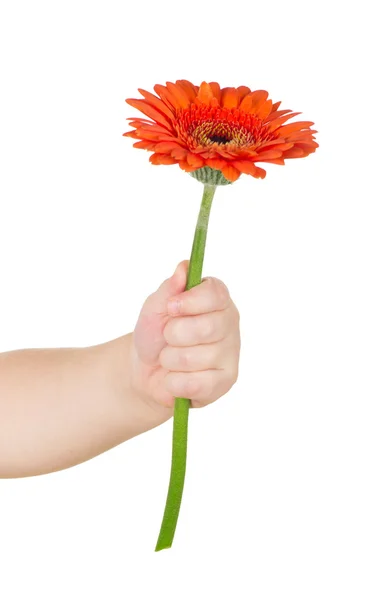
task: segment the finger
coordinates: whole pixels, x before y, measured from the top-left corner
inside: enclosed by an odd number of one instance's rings
[[[195,346],[199,344],[205,344],[217,342],[223,339],[229,332],[232,327],[228,309],[224,311],[219,311],[201,315],[173,318],[169,319],[163,331],[163,335],[166,342],[169,346]]]
[[[168,372],[165,377],[165,386],[168,392],[176,397],[182,397],[191,399],[193,407],[204,406],[216,400],[228,391],[232,385],[224,370],[217,369],[213,370],[200,371],[192,373],[174,372]]]
[[[223,310],[229,306],[230,302],[230,297],[229,292],[225,284],[220,280],[216,278],[207,278],[198,285],[178,295],[173,296],[168,303],[168,314],[172,316],[183,315],[194,315],[206,313],[214,311]]]
[[[169,318],[167,314],[167,301],[171,295],[185,289],[188,265],[188,261],[186,260],[179,263],[173,275],[162,283],[158,289],[148,297],[144,303],[134,330],[134,341],[138,354],[142,361],[149,365],[153,365],[157,364],[159,355],[166,342],[163,336],[163,330]]]
[[[180,347],[168,346],[164,347],[160,354],[159,359],[160,365],[165,369],[170,371],[189,372],[201,371],[211,369],[218,369],[223,367],[224,343],[212,343],[186,347]]]
[[[158,289],[148,297],[148,310],[160,314],[167,314],[167,303],[171,296],[181,294],[185,290],[189,260],[182,260],[177,266],[172,276],[162,282]]]

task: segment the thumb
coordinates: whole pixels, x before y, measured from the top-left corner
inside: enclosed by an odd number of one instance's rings
[[[151,365],[156,365],[161,351],[166,344],[163,334],[164,329],[169,317],[167,310],[168,301],[171,297],[184,291],[186,286],[187,274],[189,262],[187,259],[179,263],[172,276],[164,281],[156,291],[147,298],[141,310],[133,335],[135,348],[140,359],[145,363]]]
[[[167,304],[169,299],[173,296],[183,292],[186,286],[187,274],[189,262],[187,259],[178,264],[172,276],[164,281],[156,291],[148,298],[149,304],[148,309],[158,313],[162,313],[167,316]]]

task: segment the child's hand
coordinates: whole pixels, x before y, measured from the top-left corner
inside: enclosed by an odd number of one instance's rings
[[[173,407],[175,397],[190,398],[192,407],[199,407],[209,404],[228,392],[237,379],[240,348],[239,315],[226,287],[219,279],[208,278],[190,290],[184,292],[189,261],[183,261],[178,266],[173,276],[162,284],[159,289],[148,297],[143,306],[133,334],[131,379],[133,388],[138,395],[154,405]]]

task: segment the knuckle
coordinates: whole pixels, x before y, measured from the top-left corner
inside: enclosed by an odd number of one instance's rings
[[[232,310],[236,323],[239,324],[240,322],[240,314],[238,309],[236,305],[232,302]]]
[[[168,321],[163,330],[163,336],[167,344],[170,344],[172,337],[172,328],[171,321]]]
[[[172,394],[176,396],[177,392],[175,385],[175,380],[173,380],[172,374],[170,371],[165,377],[165,386],[167,391]]]
[[[178,367],[181,368],[185,368],[189,366],[190,362],[190,353],[188,349],[184,348],[182,348],[178,353],[177,360],[178,358]]]
[[[216,278],[212,281],[214,281],[214,285],[215,291],[219,304],[226,307],[230,299],[230,296],[229,291],[226,285],[222,280]]]
[[[163,336],[168,344],[173,346],[177,345],[180,341],[181,337],[181,321],[178,319],[170,319],[167,323],[163,331]]]
[[[221,381],[220,376],[216,374],[211,382],[211,387],[210,396],[213,401],[217,399],[222,395],[221,388]]]
[[[205,402],[210,402],[214,401],[216,394],[215,395],[217,382],[216,381],[216,376],[209,373],[208,372],[208,376],[204,378],[202,386],[202,394]]]
[[[227,379],[222,379],[224,380],[219,381],[214,390],[213,396],[213,400],[217,400],[223,396],[230,390],[231,386]]]
[[[199,395],[201,393],[202,389],[202,381],[201,377],[197,376],[199,377],[194,377],[192,380],[193,392],[191,393]]]
[[[205,401],[196,399],[198,400],[192,400],[191,407],[197,409],[204,407],[206,403]]]
[[[222,385],[225,391],[225,393],[232,387],[235,381],[235,375],[234,371],[230,371],[225,373],[225,376],[222,382]]]
[[[185,384],[186,394],[190,397],[193,395],[198,393],[200,389],[200,384],[197,378],[193,377],[186,377]]]
[[[238,363],[236,363],[231,370],[227,375],[227,381],[228,389],[229,389],[237,382],[239,374]]]
[[[205,340],[208,339],[213,336],[213,335],[215,331],[215,326],[214,322],[212,318],[208,317],[208,318],[203,319],[202,325],[200,328],[200,333],[201,337]]]
[[[176,373],[174,372],[169,371],[165,378],[166,387],[169,392],[176,396],[180,396],[181,394],[181,390],[180,381],[179,381]]]
[[[168,346],[165,346],[161,351],[159,355],[159,363],[162,367],[167,369],[168,367],[169,361],[167,357],[167,350]]]
[[[212,344],[209,348],[209,350],[207,358],[207,363],[209,367],[209,368],[213,368],[219,363],[220,363],[222,357],[222,353],[221,344]]]

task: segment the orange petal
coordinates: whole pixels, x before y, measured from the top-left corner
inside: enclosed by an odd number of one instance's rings
[[[138,136],[136,131],[132,130],[134,131],[129,131],[124,133],[123,136],[129,137],[137,139],[139,139],[139,136]]]
[[[228,109],[237,108],[239,99],[238,96],[237,91],[236,89],[231,87],[232,88],[223,88],[221,91],[221,105],[226,108]]]
[[[155,146],[155,143],[150,141],[146,141],[142,140],[143,141],[139,141],[133,144],[133,147],[143,149],[150,150],[154,150]]]
[[[141,124],[137,126],[139,130],[153,132],[157,134],[171,135],[167,130],[167,129],[153,122],[149,122],[147,123],[139,123]]]
[[[269,123],[269,121],[273,121],[278,118],[288,114],[288,113],[292,113],[291,109],[290,108],[286,110],[272,110],[272,111],[266,120],[267,123]],[[301,115],[301,113],[300,113],[296,113],[294,114]]]
[[[178,163],[181,169],[185,170],[186,171],[188,167],[187,161],[179,161]]]
[[[170,82],[167,82],[167,88],[172,95],[175,99],[177,103],[177,108],[187,108],[190,104],[190,100],[187,94],[180,85],[178,86]]]
[[[149,159],[150,162],[155,165],[168,165],[175,164],[177,161],[173,158],[167,155],[161,154],[152,154]]]
[[[255,113],[257,117],[261,120],[262,120],[269,116],[272,106],[272,101],[270,100],[265,101],[262,105],[258,107]]]
[[[280,138],[283,143],[277,144],[273,144],[275,145],[269,144],[267,147],[267,151],[279,151],[281,156],[282,151],[288,150],[294,146],[294,142],[290,140],[289,142],[285,142],[284,138]],[[258,150],[257,155],[264,153],[265,152],[266,152],[265,146],[263,146]]]
[[[312,153],[316,151],[316,149],[319,145],[318,144],[314,145],[312,145],[305,143],[296,143],[295,146],[296,147],[303,150],[304,153],[303,156],[307,156],[307,155]]]
[[[252,114],[257,114],[261,107],[266,101],[268,96],[268,92],[264,90],[257,90],[251,94],[252,102],[251,110],[249,112]]]
[[[144,139],[155,140],[156,142],[161,141],[176,141],[176,138],[172,138],[174,137],[167,131],[166,130],[164,134],[158,133],[154,131],[150,131],[144,128],[141,128],[137,129],[137,136],[140,138]]]
[[[252,102],[253,102],[252,98],[252,94],[248,94],[248,95],[244,97],[240,104],[239,108],[244,112],[250,113],[252,106]]]
[[[273,119],[275,120],[270,120],[270,116],[268,117],[267,122],[269,125],[269,132],[272,132],[287,121],[295,116],[296,116],[302,113],[299,112],[293,113],[292,111],[292,113]]]
[[[159,111],[145,101],[146,100],[133,99],[127,99],[126,102],[146,115],[161,125],[171,129],[172,126],[170,121]]]
[[[160,160],[160,164],[167,165],[176,164],[177,162],[173,157],[166,155],[159,155],[161,156]]]
[[[175,148],[181,148],[180,144],[176,142],[170,141],[164,141],[156,144],[155,145],[155,152],[162,153],[171,153],[171,151]]]
[[[192,103],[197,95],[197,90],[195,86],[190,82],[186,80],[176,80],[176,85],[180,86],[186,93],[191,103]]]
[[[276,146],[276,150],[277,149],[282,145],[286,143],[287,143],[284,138],[276,138],[275,140],[271,140],[267,142],[262,143],[259,148],[259,153],[261,150],[262,152],[264,148],[272,149],[270,148]]]
[[[218,144],[214,144],[213,148],[216,152],[218,156],[229,159],[230,160],[237,158],[237,152],[232,153],[224,149],[223,145],[219,146]]]
[[[273,159],[278,158],[282,156],[282,152],[280,150],[276,149],[274,150],[267,150],[263,152],[259,152],[256,157],[255,156],[254,162],[261,161],[265,159]]]
[[[304,151],[300,148],[294,147],[284,152],[283,158],[294,158],[301,157],[304,155]]]
[[[260,167],[256,166],[255,167],[256,171],[254,175],[254,177],[258,178],[262,178],[262,179],[266,177],[266,170]]]
[[[136,127],[151,125],[158,126],[155,121],[147,120],[148,119],[131,118],[126,119],[129,121],[129,126]]]
[[[290,109],[286,109],[288,110],[274,111],[272,111],[269,116],[265,121],[265,122],[269,122],[279,117],[292,112]],[[298,113],[296,114],[300,114],[302,113]]]
[[[221,170],[226,166],[227,166],[227,162],[225,160],[217,158],[208,158],[206,161],[206,165],[214,169]]]
[[[178,160],[182,160],[185,159],[188,153],[188,149],[187,151],[186,149],[181,147],[176,147],[178,148],[174,148],[171,152],[171,156],[174,158]]]
[[[223,167],[222,172],[225,178],[230,181],[233,182],[237,180],[240,176],[240,171],[236,168],[233,166],[228,164],[226,167]]]
[[[235,168],[237,168],[240,172],[251,175],[254,175],[256,171],[256,168],[253,162],[249,161],[243,161],[239,160],[237,161],[233,161],[232,164]]]
[[[194,167],[188,164],[187,161],[179,161],[178,165],[179,163],[180,168],[187,172],[191,172],[196,170],[199,167]]]
[[[281,104],[281,101],[274,103],[272,107],[272,111],[275,112],[273,111],[277,111],[277,110]]]
[[[160,84],[156,84],[154,87],[154,90],[168,107],[172,109],[175,113],[177,106],[176,100],[169,91],[166,87]]]
[[[159,155],[157,154],[152,154],[149,158],[149,160],[151,163],[156,165],[160,163],[157,162]]]
[[[299,147],[304,149],[308,147],[309,148],[313,148],[315,149],[320,146],[319,145],[317,142],[313,141],[303,141],[305,140],[301,141],[295,142],[295,147]]]
[[[204,160],[199,156],[193,153],[189,152],[186,158],[189,165],[193,167],[199,168],[204,166]]]
[[[172,111],[163,103],[161,99],[157,97],[153,94],[140,88],[138,90],[144,97],[150,105],[154,107],[166,116],[171,122],[174,117]]]
[[[239,102],[241,102],[245,96],[246,96],[252,91],[246,86],[239,86],[237,89],[237,93],[239,98]]]
[[[309,121],[300,121],[298,122],[292,123],[287,125],[283,125],[279,130],[278,128],[278,133],[280,136],[284,136],[284,137],[290,134],[301,130],[306,129],[313,125],[314,125],[314,123]]]
[[[209,106],[214,96],[213,97],[213,92],[211,86],[206,82],[202,82],[198,92],[198,98],[202,104],[205,104]]]
[[[220,85],[216,82],[210,82],[209,85],[212,91],[213,95],[217,100],[219,102],[220,102],[221,94]]]
[[[257,90],[253,92],[252,93],[253,99],[255,102],[262,101],[262,102],[265,101],[268,97],[268,92],[264,90]]]
[[[285,163],[283,158],[276,158],[274,159],[265,159],[261,161],[263,162],[273,164],[282,165],[286,164]]]
[[[307,131],[301,131],[294,133],[289,136],[289,140],[292,141],[314,141],[313,139],[313,135],[314,131],[313,130]]]
[[[172,137],[173,137],[173,134],[172,134],[163,127],[155,123],[150,125],[146,123],[142,123],[138,126],[137,131],[141,133],[152,133],[157,136],[160,135],[168,135]]]

